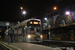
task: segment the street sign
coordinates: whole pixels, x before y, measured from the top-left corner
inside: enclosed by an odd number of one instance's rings
[[[51,27],[51,25],[48,25],[48,27]]]
[[[8,30],[5,31],[6,35],[8,35]]]
[[[6,25],[9,26],[9,22],[7,20]]]

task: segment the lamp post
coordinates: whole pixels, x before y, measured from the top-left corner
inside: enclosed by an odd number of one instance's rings
[[[54,14],[57,9],[57,7],[55,5],[53,8],[53,16]],[[55,20],[54,22],[54,28],[55,26]],[[54,19],[53,18],[53,20],[54,20]]]
[[[48,20],[46,16],[44,19],[45,21],[46,19],[47,24],[46,24],[48,27]]]
[[[22,14],[24,14],[24,20],[25,18],[26,11],[23,11]]]
[[[46,20],[48,28],[49,26],[49,34],[48,32],[49,36],[48,38],[49,38],[50,41],[50,25],[48,26],[48,20],[46,16],[44,19],[45,20]]]

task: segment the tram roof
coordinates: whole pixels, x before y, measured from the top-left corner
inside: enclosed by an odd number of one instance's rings
[[[14,26],[14,28],[18,27],[22,25],[25,25],[28,21],[32,20],[41,21],[40,19],[29,19],[22,21],[22,22],[17,24],[17,25]]]

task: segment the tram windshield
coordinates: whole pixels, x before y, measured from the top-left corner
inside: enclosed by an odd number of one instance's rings
[[[40,34],[41,33],[40,28],[30,28],[30,33],[33,34]]]

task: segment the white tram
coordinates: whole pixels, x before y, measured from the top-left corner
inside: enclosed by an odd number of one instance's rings
[[[30,19],[26,20],[14,26],[15,31],[14,35],[15,33],[15,40],[19,41],[20,39],[20,41],[29,42],[42,42],[42,37],[43,39],[42,35],[41,24],[41,20],[39,19]]]

